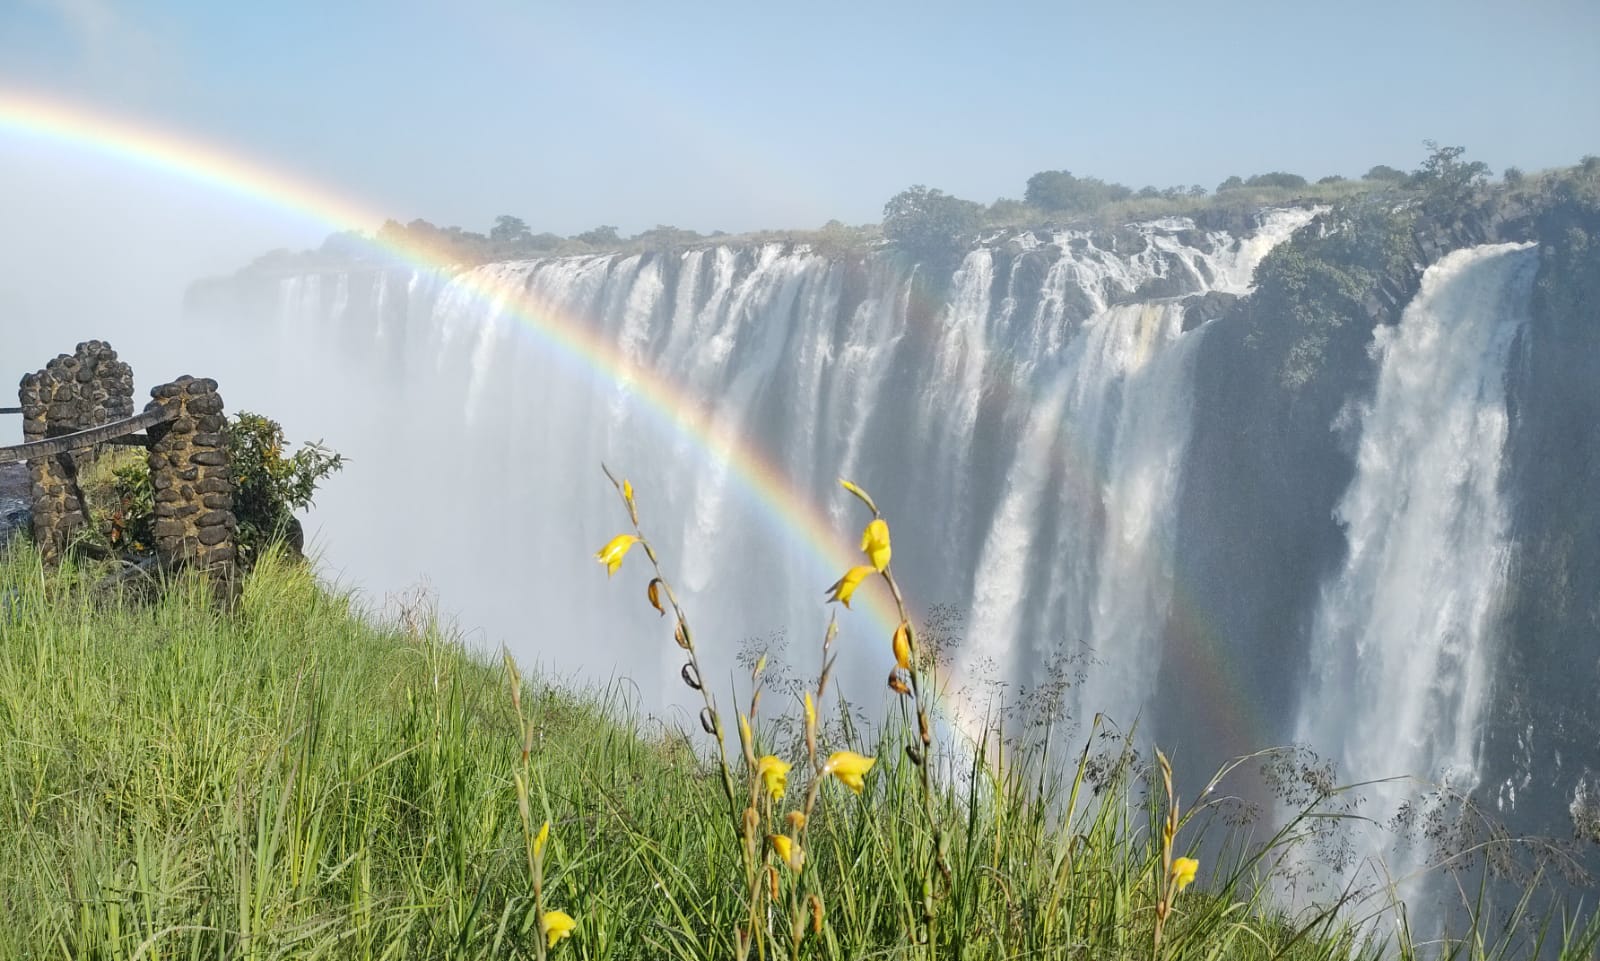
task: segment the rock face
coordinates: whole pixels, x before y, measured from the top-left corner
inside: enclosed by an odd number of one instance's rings
[[[1350,413],[1372,399],[1377,370],[1369,349],[1379,328],[1398,325],[1427,268],[1454,251],[1484,244],[1537,241],[1540,262],[1528,325],[1513,347],[1506,378],[1509,424],[1500,484],[1513,494],[1512,545],[1494,634],[1498,636],[1475,801],[1517,834],[1567,836],[1585,801],[1600,796],[1600,718],[1592,708],[1600,677],[1600,597],[1591,588],[1600,581],[1600,392],[1600,243],[1600,215],[1576,225],[1503,203],[1443,222],[1421,218],[1394,239],[1399,254],[1362,290],[1337,295],[1306,290],[1268,303],[1261,290],[1212,319],[1196,367],[1194,426],[1179,513],[1177,578],[1192,585],[1197,611],[1168,629],[1177,644],[1191,644],[1199,659],[1216,637],[1226,638],[1244,689],[1258,693],[1250,707],[1252,725],[1261,730],[1288,731],[1297,700],[1275,677],[1307,675],[1318,593],[1346,560],[1348,537],[1335,512],[1356,471]],[[1283,374],[1308,342],[1321,352],[1321,364],[1293,384]],[[1315,341],[1284,332],[1319,309]],[[1187,679],[1175,671],[1163,677],[1163,698],[1181,698]],[[1292,279],[1324,277],[1308,270]]]
[[[171,419],[150,429],[152,443],[148,460],[155,503],[154,533],[157,553],[167,565],[184,564],[208,576],[219,599],[230,604],[237,596],[235,532],[237,523],[233,510],[233,492],[224,428],[223,402],[214,380],[187,376],[154,389],[147,410],[163,410]]]
[[[1210,321],[1226,315],[1239,300],[1237,295],[1219,291],[1209,291],[1204,294],[1192,299],[1185,309],[1182,329],[1186,333]]]
[[[1256,278],[1267,286],[1229,305],[1212,295],[1194,301],[1185,314],[1185,328],[1212,321],[1196,366],[1194,429],[1179,510],[1178,579],[1196,585],[1208,630],[1230,640],[1250,689],[1262,692],[1253,710],[1265,730],[1287,731],[1296,699],[1275,677],[1305,673],[1311,614],[1317,608],[1319,588],[1344,557],[1347,542],[1334,510],[1355,473],[1351,441],[1339,419],[1349,403],[1370,397],[1376,374],[1369,348],[1376,328],[1395,325],[1419,289],[1424,271],[1449,252],[1479,244],[1532,239],[1532,224],[1521,210],[1500,207],[1467,213],[1451,223],[1420,219],[1365,248],[1361,237],[1343,248],[1320,246],[1315,225],[1272,256],[1302,257],[1317,268],[1336,255],[1382,263],[1360,292],[1333,293],[1334,285],[1305,282],[1326,276],[1311,272],[1293,275],[1286,291],[1272,289],[1266,264]],[[1374,217],[1341,229],[1378,235],[1390,220]],[[1178,697],[1182,678],[1165,681],[1169,696]],[[1316,365],[1300,364],[1309,348],[1321,358]],[[1294,319],[1304,314],[1317,319],[1296,328]],[[1170,628],[1179,636],[1192,629],[1176,622]]]
[[[1495,675],[1501,679],[1486,740],[1485,788],[1497,809],[1535,820],[1558,821],[1567,813],[1582,825],[1584,808],[1592,825],[1600,786],[1600,714],[1588,708],[1600,686],[1600,594],[1593,589],[1600,576],[1600,352],[1600,209],[1548,214],[1538,226],[1540,263],[1531,304],[1531,322],[1508,376],[1510,423],[1507,484],[1519,493],[1514,510],[1517,535],[1503,617],[1506,642]]]

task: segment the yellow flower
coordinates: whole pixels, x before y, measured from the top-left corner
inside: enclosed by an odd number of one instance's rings
[[[804,851],[786,835],[768,834],[767,839],[772,849],[784,863],[794,871],[798,872],[802,869],[804,861]]]
[[[804,706],[807,728],[809,730],[814,730],[816,726],[816,714],[813,700],[809,690],[804,693]]]
[[[631,547],[638,542],[639,538],[629,534],[620,534],[613,538],[595,555],[598,561],[606,566],[608,571],[608,576],[614,574],[620,567],[626,555]]]
[[[577,921],[564,911],[558,910],[551,910],[543,913],[540,920],[541,929],[544,933],[547,941],[547,948],[552,948],[560,941],[571,934],[577,925]]]
[[[894,633],[892,640],[892,647],[898,668],[908,671],[911,667],[912,656],[910,644],[910,625],[903,620]]]
[[[534,857],[540,857],[548,840],[550,824],[547,819],[541,827],[534,840],[533,845]]]
[[[846,608],[850,608],[850,599],[857,588],[864,579],[876,571],[872,566],[856,566],[846,572],[842,578],[829,588],[830,595],[829,600],[842,602]]]
[[[859,795],[864,787],[864,776],[875,763],[875,758],[848,751],[840,751],[832,754],[824,766],[823,771],[824,775],[831,774],[852,791]]]
[[[864,528],[861,544],[861,550],[866,552],[875,570],[881,572],[887,567],[891,556],[891,546],[888,524],[881,518],[875,518]]]
[[[757,773],[770,797],[775,800],[783,798],[786,788],[787,775],[793,766],[773,755],[767,755],[760,758],[757,767]]]
[[[1187,886],[1194,881],[1198,867],[1198,861],[1192,858],[1180,857],[1173,860],[1170,869],[1170,877],[1176,891],[1181,891]]]

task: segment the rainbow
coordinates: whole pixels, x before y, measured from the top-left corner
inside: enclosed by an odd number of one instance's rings
[[[701,405],[671,380],[628,359],[575,318],[496,283],[487,273],[464,272],[441,254],[393,239],[371,240],[373,245],[412,268],[456,273],[455,282],[502,316],[512,317],[546,349],[627,389],[653,417],[703,451],[710,462],[723,465],[781,535],[802,544],[822,572],[840,572],[860,562],[850,531],[842,531],[816,501],[818,492],[799,491],[776,464],[744,438],[714,421]],[[0,89],[0,135],[55,143],[198,184],[341,231],[356,230],[372,236],[386,218],[369,207],[325,187],[260,164],[221,147],[42,96]],[[1196,683],[1201,714],[1238,744],[1251,744],[1264,727],[1234,672],[1228,670],[1222,634],[1197,613],[1204,608],[1176,580],[1172,600],[1178,636],[1177,663]],[[946,717],[970,736],[987,712],[955,677],[937,677]],[[887,591],[875,581],[856,597],[880,637],[888,661],[888,641],[900,619]]]
[[[805,545],[822,570],[840,572],[862,562],[847,532],[841,532],[812,494],[796,489],[780,468],[744,438],[718,423],[678,385],[647,367],[632,362],[577,319],[496,282],[486,274],[460,273],[455,280],[493,312],[512,317],[542,345],[562,358],[624,386],[657,419],[701,449],[712,462],[722,464],[781,532]],[[332,229],[374,232],[386,217],[327,188],[260,165],[226,149],[54,100],[0,89],[0,133],[61,144],[226,192],[247,201],[291,212]],[[886,591],[875,580],[857,595],[883,639],[886,660],[890,638],[900,619]],[[372,244],[415,269],[449,271],[460,269],[435,252],[399,241],[371,240]],[[941,684],[948,692],[957,692],[957,685]]]

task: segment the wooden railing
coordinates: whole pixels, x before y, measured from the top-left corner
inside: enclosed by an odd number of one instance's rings
[[[46,457],[86,449],[103,444],[120,444],[126,446],[149,446],[149,438],[137,436],[137,432],[174,419],[176,415],[165,409],[152,409],[125,419],[77,432],[26,443],[0,448],[0,464],[20,462],[33,458]]]

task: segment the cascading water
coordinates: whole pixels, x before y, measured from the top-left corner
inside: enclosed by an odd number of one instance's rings
[[[1523,245],[1495,245],[1455,251],[1430,268],[1398,327],[1377,329],[1372,349],[1380,370],[1373,399],[1352,413],[1360,437],[1355,477],[1336,511],[1347,532],[1348,554],[1342,569],[1325,585],[1313,632],[1311,673],[1299,711],[1298,739],[1334,759],[1345,782],[1411,776],[1466,792],[1475,787],[1496,636],[1495,617],[1511,546],[1503,463],[1508,427],[1505,384],[1512,346],[1524,326],[1537,257]],[[1373,785],[1366,815],[1383,821],[1423,788],[1417,781],[1405,780]],[[1423,851],[1415,847],[1385,852],[1382,839],[1368,842],[1359,854],[1382,854],[1390,877],[1403,878],[1422,866]]]
[[[849,548],[863,518],[837,490],[836,477],[851,476],[876,492],[895,527],[895,564],[916,608],[945,602],[970,611],[959,667],[976,674],[987,659],[1002,682],[1028,682],[1061,646],[1084,641],[1095,653],[1076,709],[1108,711],[1125,724],[1143,709],[1156,673],[1168,597],[1173,501],[1189,432],[1190,374],[1200,330],[1183,333],[1186,294],[1245,291],[1257,261],[1316,213],[1301,209],[1270,211],[1247,237],[1202,231],[1180,218],[1106,232],[1033,232],[997,239],[970,253],[939,296],[913,266],[887,254],[840,262],[788,245],[493,264],[458,274],[378,268],[286,277],[277,286],[277,329],[256,330],[261,350],[296,359],[269,385],[248,367],[222,372],[232,405],[270,409],[300,435],[324,435],[353,465],[319,497],[325,564],[381,591],[426,578],[462,620],[557,675],[628,675],[648,709],[682,702],[669,635],[642,600],[643,570],[626,567],[609,585],[589,557],[625,520],[597,467],[603,460],[634,480],[648,530],[681,588],[712,663],[728,664],[740,640],[787,630],[791,663],[808,666],[827,619],[821,591],[840,571],[815,545]],[[843,616],[841,673],[858,695],[877,691],[891,661],[883,619],[859,610]],[[525,313],[559,335],[528,330]]]

